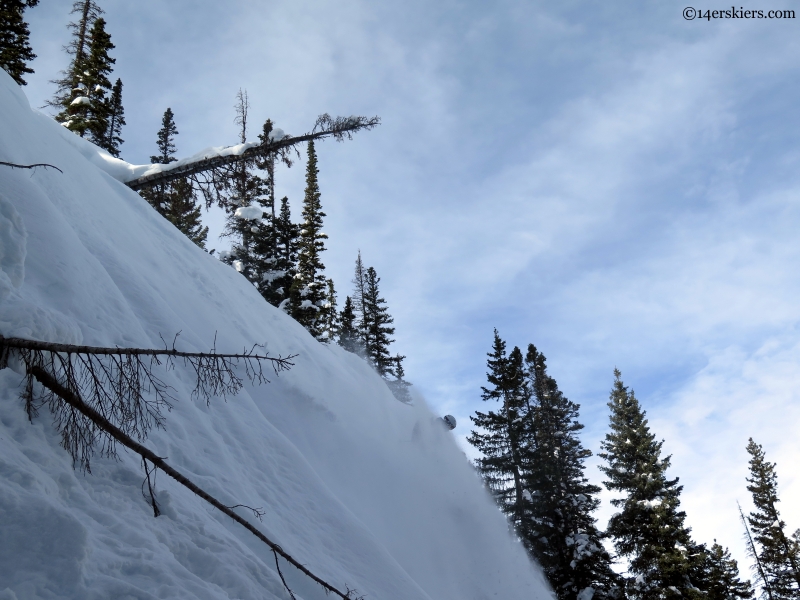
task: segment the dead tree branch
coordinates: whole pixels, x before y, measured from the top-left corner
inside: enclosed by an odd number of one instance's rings
[[[63,174],[63,171],[57,167],[53,165],[45,163],[39,163],[28,165],[23,165],[1,161],[0,160],[0,165],[18,169],[34,169],[38,167],[52,168],[58,171]]]
[[[153,452],[127,435],[99,412],[82,400],[79,394],[63,385],[40,365],[33,364],[27,367],[27,375],[47,389],[54,398],[59,398],[67,405],[118,443],[139,454],[142,458],[174,479],[179,483],[244,527],[269,547],[276,557],[279,554],[297,569],[323,587],[327,592],[331,592],[344,600],[352,600],[351,589],[344,593],[314,574],[261,532],[257,528],[234,512],[234,511],[206,492],[168,464]],[[281,578],[286,586],[282,573]]]
[[[152,427],[164,428],[164,412],[172,408],[174,389],[154,373],[154,367],[174,368],[177,359],[194,370],[195,382],[192,397],[203,399],[208,404],[212,396],[226,397],[238,393],[246,378],[253,384],[268,383],[264,368],[268,363],[276,374],[291,367],[294,356],[274,357],[256,353],[257,345],[238,354],[217,353],[215,347],[208,353],[178,351],[175,347],[162,349],[112,348],[70,345],[4,337],[0,336],[0,369],[15,364],[26,379],[22,396],[29,419],[33,420],[42,406],[48,404],[64,447],[81,470],[90,472],[90,460],[98,448],[101,455],[116,456],[116,438],[96,427],[93,421],[69,406],[65,406],[49,388],[42,390],[33,385],[32,368],[37,367],[48,373],[74,394],[85,399],[90,407],[123,431],[143,441]]]
[[[379,117],[368,117],[355,116],[334,118],[327,114],[323,114],[318,118],[312,131],[299,136],[286,137],[265,142],[249,148],[240,154],[223,156],[218,155],[201,159],[170,168],[126,182],[127,186],[137,191],[158,185],[162,185],[178,179],[188,178],[202,194],[207,206],[223,202],[224,193],[230,189],[232,178],[241,173],[241,163],[254,163],[271,155],[290,163],[290,155],[297,145],[307,141],[331,137],[338,141],[349,140],[358,131],[372,129],[381,123]]]

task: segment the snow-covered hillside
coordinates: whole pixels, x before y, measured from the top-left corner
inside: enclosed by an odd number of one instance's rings
[[[180,399],[167,417],[166,430],[153,431],[145,444],[225,503],[264,507],[263,522],[254,524],[315,573],[343,590],[347,585],[370,600],[546,599],[552,597],[537,569],[531,566],[452,438],[418,397],[412,407],[398,402],[364,361],[336,346],[318,344],[295,322],[266,303],[241,275],[194,246],[137,195],[99,167],[98,150],[31,108],[20,88],[0,70],[0,162],[53,164],[62,170],[0,170],[0,334],[41,340],[111,346],[157,347],[180,331],[179,348],[206,352],[215,340],[219,351],[235,351],[262,342],[272,354],[297,354],[294,368],[260,387],[249,386],[229,401],[192,402],[192,375],[180,368],[163,374]],[[0,372],[0,599],[287,599],[271,554],[254,536],[161,473],[156,483],[164,514],[156,519],[142,494],[143,471],[137,456],[121,451],[121,461],[96,458],[89,476],[73,470],[46,409],[30,424],[19,399],[21,376],[7,368]],[[299,599],[326,598],[323,590],[285,563],[281,568]]]

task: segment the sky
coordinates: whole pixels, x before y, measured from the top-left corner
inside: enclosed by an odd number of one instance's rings
[[[684,19],[684,5],[672,0],[544,3],[530,0],[369,2],[361,0],[320,1],[99,0],[111,34],[126,114],[122,158],[137,164],[148,163],[165,108],[176,113],[178,156],[238,141],[233,108],[238,89],[248,90],[252,140],[267,117],[291,135],[307,132],[319,114],[381,116],[381,126],[341,144],[329,140],[317,146],[328,249],[323,259],[342,300],[349,292],[356,253],[377,270],[396,328],[394,350],[406,355],[406,376],[436,410],[457,417],[459,438],[468,456],[469,414],[485,409],[480,398],[494,327],[511,346],[533,343],[548,359],[549,371],[567,396],[581,405],[584,444],[596,453],[608,426],[608,398],[615,366],[646,409],[652,428],[674,460],[670,474],[681,478],[687,520],[699,542],[719,541],[747,565],[736,503],[748,510],[746,443],[751,435],[778,466],[782,515],[792,531],[800,526],[800,371],[800,111],[800,19]],[[36,59],[25,90],[33,106],[43,106],[55,91],[51,82],[66,65],[70,0],[48,0],[27,12]],[[277,194],[288,196],[297,219],[303,197],[304,160],[277,174]],[[744,9],[800,9],[798,3],[752,0]],[[602,480],[593,456],[586,472],[596,484]],[[218,213],[206,215],[213,234],[222,230]],[[612,512],[606,501],[599,515],[601,526]],[[208,246],[222,249],[230,242],[213,239]]]

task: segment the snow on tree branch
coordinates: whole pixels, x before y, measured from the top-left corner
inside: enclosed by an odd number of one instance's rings
[[[338,141],[349,140],[358,131],[372,129],[380,124],[380,118],[376,116],[371,118],[359,116],[341,117],[332,117],[326,113],[319,116],[312,130],[300,136],[289,136],[279,129],[274,130],[260,142],[250,142],[229,147],[209,149],[189,158],[166,164],[149,165],[134,169],[130,179],[123,180],[126,185],[136,191],[182,178],[189,178],[203,194],[208,205],[218,200],[220,193],[228,188],[231,177],[237,173],[236,167],[243,162],[248,162],[271,155],[276,155],[285,162],[291,162],[290,154],[296,145],[304,142],[331,137]]]

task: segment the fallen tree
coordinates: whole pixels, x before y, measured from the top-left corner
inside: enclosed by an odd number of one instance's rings
[[[124,183],[129,187],[137,191],[168,183],[178,179],[188,179],[203,195],[207,205],[220,201],[221,194],[230,188],[232,178],[240,172],[242,163],[250,163],[271,155],[291,165],[291,153],[297,145],[305,142],[331,137],[338,141],[352,138],[353,133],[363,130],[370,130],[381,123],[378,116],[369,118],[360,116],[340,117],[333,118],[326,114],[319,116],[312,131],[299,136],[278,136],[273,134],[271,123],[266,125],[259,144],[241,144],[233,152],[228,148],[194,160],[179,161],[166,165],[154,165],[149,173]]]

